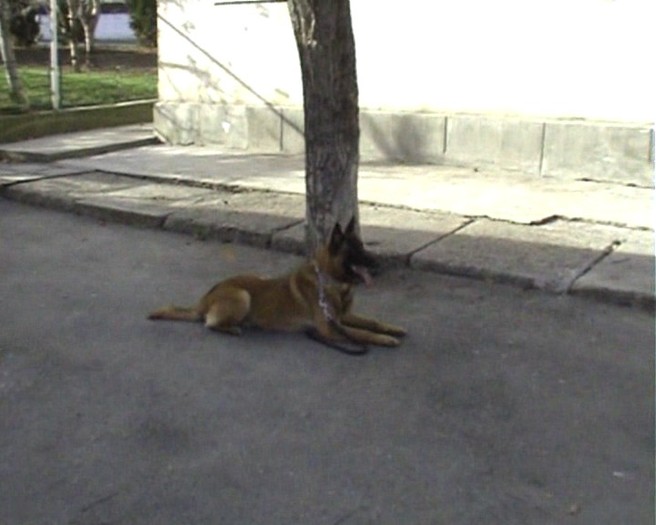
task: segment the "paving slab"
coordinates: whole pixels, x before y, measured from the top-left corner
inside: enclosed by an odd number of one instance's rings
[[[434,270],[486,279],[492,279],[557,292],[566,292],[572,283],[612,249],[613,245],[626,236],[626,230],[610,226],[561,221],[537,226],[529,226],[505,223],[483,219],[468,225],[449,236],[414,254],[411,259],[411,267]]]
[[[137,125],[121,126],[90,131],[74,132],[21,141],[0,145],[0,159],[4,158],[16,161],[37,161],[46,162],[58,159],[80,157],[144,145],[158,143],[151,124],[135,124]]]
[[[630,233],[627,239],[616,247],[611,253],[575,282],[571,289],[573,293],[593,295],[603,298],[612,298],[619,301],[629,303],[641,303],[653,307],[654,303],[655,284],[654,233],[646,231],[635,231]]]
[[[210,186],[242,186],[252,189],[262,189],[301,193],[305,191],[303,155],[250,154],[214,145],[201,147],[173,146],[160,144],[130,149],[79,159],[66,161],[72,166],[111,171],[115,173],[132,174],[167,181],[179,181]]]
[[[618,224],[639,228],[652,227],[653,208],[652,189],[594,182],[561,180],[532,177],[515,173],[488,171],[474,172],[470,169],[432,166],[408,167],[382,166],[373,168],[365,166],[360,171],[358,192],[361,199],[391,205],[402,205],[417,209],[441,211],[471,217],[482,217],[524,224],[534,224],[560,217],[612,224]]]
[[[362,163],[359,170],[358,194],[361,201],[419,210],[438,211],[472,217],[483,217],[525,224],[541,223],[555,217],[572,218],[639,228],[652,227],[653,206],[652,189],[607,183],[539,177],[520,173],[486,169],[478,170],[449,166]],[[126,150],[67,162],[72,166],[130,174],[218,187],[234,187],[301,194],[305,192],[303,155],[246,154],[218,147],[192,147],[157,145]]]
[[[647,188],[608,183],[588,181],[571,181],[566,183],[556,179],[548,179],[541,184],[537,184],[529,204],[540,206],[540,199],[550,203],[551,208],[557,211],[556,215],[570,219],[625,226],[638,229],[654,229],[654,209],[653,188]]]
[[[297,195],[259,192],[231,193],[225,192],[218,196],[213,196],[196,203],[192,208],[176,210],[168,216],[163,227],[168,230],[189,233],[205,238],[214,238],[229,242],[243,242],[258,246],[269,246],[273,233],[290,227],[302,222],[305,211],[305,199]]]

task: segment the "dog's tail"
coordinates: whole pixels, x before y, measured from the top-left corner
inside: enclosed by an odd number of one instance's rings
[[[202,321],[203,317],[196,307],[191,308],[172,306],[168,306],[152,312],[148,315],[148,319],[153,320],[167,320],[190,321],[195,322]]]

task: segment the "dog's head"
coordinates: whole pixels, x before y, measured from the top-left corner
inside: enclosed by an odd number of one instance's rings
[[[363,243],[355,231],[355,222],[353,217],[343,231],[339,223],[335,225],[326,246],[321,250],[320,263],[324,271],[337,281],[352,284],[362,283],[369,285],[372,280],[370,272],[376,269],[378,265],[373,255],[365,250]]]

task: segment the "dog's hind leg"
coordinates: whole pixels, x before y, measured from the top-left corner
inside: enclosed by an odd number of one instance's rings
[[[215,302],[209,308],[205,317],[205,326],[213,330],[234,335],[241,335],[241,330],[240,326],[250,312],[251,298],[250,294],[246,290],[240,289],[229,290],[217,297]]]

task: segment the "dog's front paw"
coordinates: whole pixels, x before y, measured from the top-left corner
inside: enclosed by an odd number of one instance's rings
[[[400,345],[400,341],[396,338],[391,336],[385,335],[380,335],[377,339],[377,344],[381,346],[390,347],[396,347]]]
[[[385,334],[386,334],[397,337],[402,337],[406,335],[407,334],[406,330],[400,327],[392,325],[386,325],[385,330]]]

